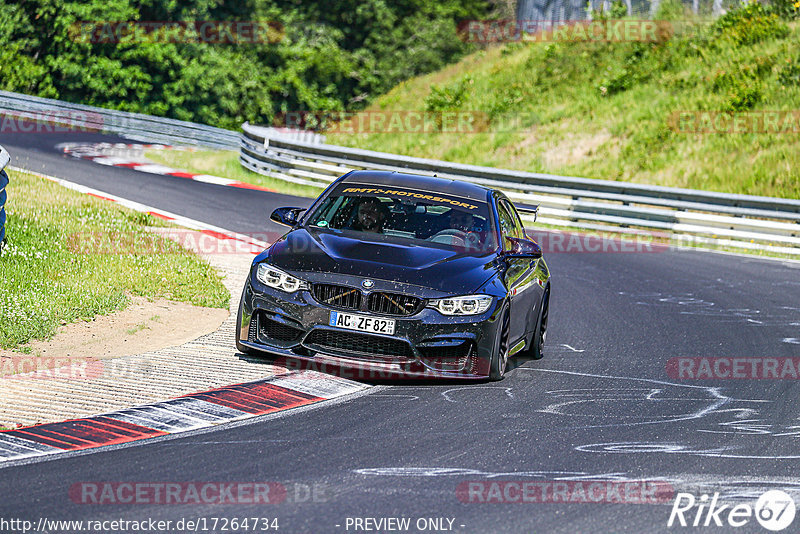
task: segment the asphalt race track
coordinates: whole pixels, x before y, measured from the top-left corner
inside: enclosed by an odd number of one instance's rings
[[[55,146],[61,142],[82,143],[106,142],[115,143],[129,143],[134,142],[114,135],[85,132],[72,132],[67,134],[35,133],[0,133],[0,144],[9,151],[11,158],[9,165],[61,178],[153,207],[242,233],[277,231],[282,227],[268,220],[271,211],[276,207],[299,202],[304,206],[310,204],[310,199],[221,186],[177,178],[168,181],[162,176],[118,167],[112,168],[64,156]]]
[[[742,528],[667,527],[673,498],[657,503],[595,503],[570,493],[573,502],[476,502],[490,493],[458,491],[466,487],[491,488],[491,482],[536,482],[619,481],[661,481],[677,492],[714,495],[727,503],[751,503],[766,490],[781,489],[800,497],[800,383],[794,379],[684,379],[668,372],[671,357],[800,358],[800,264],[694,251],[665,251],[648,253],[551,253],[546,258],[553,274],[550,324],[544,360],[517,361],[503,382],[480,384],[399,383],[380,386],[358,398],[199,433],[0,468],[0,518],[98,520],[196,520],[204,517],[210,530],[212,518],[277,518],[280,533],[376,532],[375,523],[356,523],[353,518],[410,518],[409,532],[632,532],[705,531],[766,532],[753,517]],[[66,139],[36,133],[0,136],[15,165],[64,178],[110,193],[239,232],[274,230],[265,220],[275,205],[306,205],[308,200],[102,166],[61,156],[52,146],[61,141],[123,141],[107,136],[74,133]],[[271,504],[83,504],[69,489],[80,482],[208,482],[276,482],[287,489],[283,502]],[[418,521],[428,518],[444,518],[443,523]],[[800,518],[786,531],[797,532]],[[685,513],[690,525],[696,515]]]

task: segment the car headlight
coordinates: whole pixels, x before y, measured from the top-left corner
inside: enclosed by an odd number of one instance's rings
[[[493,298],[486,295],[470,295],[441,299],[437,299],[429,301],[428,306],[437,310],[444,315],[475,315],[483,313],[488,310],[491,305]]]
[[[292,293],[302,289],[308,289],[308,283],[284,272],[283,271],[265,263],[258,264],[256,277],[259,281],[268,286],[285,292]]]

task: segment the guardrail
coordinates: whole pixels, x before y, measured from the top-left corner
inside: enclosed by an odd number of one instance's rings
[[[312,131],[287,128],[283,128],[267,127],[252,125],[246,122],[241,127],[262,139],[267,138],[278,140],[281,139],[288,141],[295,141],[314,145],[318,145],[324,143],[326,139],[324,135],[316,133]]]
[[[507,170],[397,155],[325,144],[311,144],[271,136],[245,123],[240,141],[240,163],[250,170],[294,183],[323,187],[339,176],[354,169],[367,169],[411,172],[467,181],[504,191],[524,214],[527,205],[540,205],[538,222],[552,225],[629,234],[654,233],[693,244],[710,243],[800,255],[800,200],[732,194]]]
[[[99,131],[115,133],[136,141],[173,145],[194,145],[217,149],[236,150],[239,146],[239,133],[202,124],[166,118],[83,105],[0,90],[0,114],[15,116],[31,123],[18,126],[22,133],[38,128],[43,132],[53,131],[55,124],[74,131]],[[296,129],[249,126],[254,130],[265,136],[314,144],[323,143],[326,137],[315,133]]]
[[[0,91],[0,113],[15,116],[42,124],[42,128],[55,124],[61,124],[68,128],[79,130],[93,130],[116,133],[131,139],[151,143],[200,145],[211,148],[228,149],[236,149],[239,145],[239,136],[237,132],[196,123],[71,103],[5,91]]]
[[[5,231],[6,215],[5,206],[7,199],[6,187],[9,183],[9,179],[5,169],[10,160],[10,154],[0,145],[0,253],[2,253],[2,249],[5,243]]]

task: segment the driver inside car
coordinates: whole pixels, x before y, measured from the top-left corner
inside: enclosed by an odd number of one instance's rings
[[[453,209],[449,213],[449,227],[452,229],[459,230],[466,233],[474,230],[474,218],[472,214],[467,212]]]
[[[476,250],[480,247],[482,240],[482,221],[466,211],[451,209],[447,214],[447,227],[444,231],[455,231],[459,233],[454,235],[453,244],[460,245],[470,249]]]
[[[385,220],[387,216],[387,211],[382,202],[376,198],[368,198],[361,201],[358,206],[356,219],[353,224],[352,229],[362,231],[376,233],[382,233]]]

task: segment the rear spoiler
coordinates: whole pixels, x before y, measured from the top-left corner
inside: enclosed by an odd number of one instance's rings
[[[515,204],[515,206],[519,212],[528,213],[528,214],[532,213],[534,217],[534,222],[538,216],[539,209],[539,205],[532,205],[518,204],[520,205]]]

